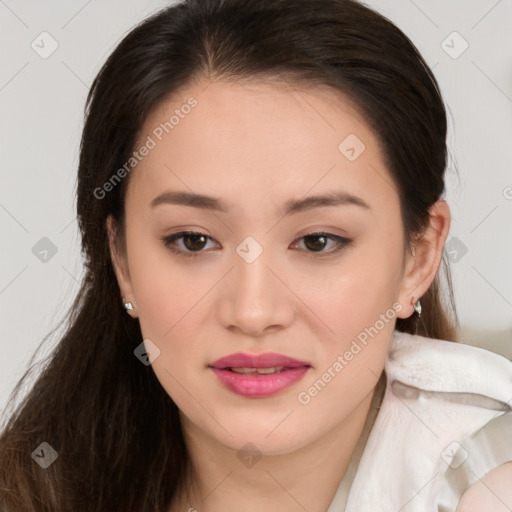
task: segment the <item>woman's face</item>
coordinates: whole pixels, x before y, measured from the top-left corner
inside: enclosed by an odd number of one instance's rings
[[[124,297],[135,305],[132,315],[138,317],[147,348],[153,358],[152,367],[161,384],[181,410],[184,431],[198,433],[236,450],[250,442],[264,454],[284,454],[318,440],[345,420],[373,389],[383,368],[396,318],[412,314],[402,271],[408,255],[404,246],[398,194],[373,133],[349,101],[336,97],[332,91],[216,82],[197,84],[163,104],[148,117],[139,138],[140,160],[131,172],[126,198],[126,274],[120,281]],[[264,372],[242,375],[230,369],[212,369],[214,362],[236,353],[255,355],[273,352],[297,360],[298,367],[279,358],[257,363]],[[221,361],[218,367],[251,366],[251,362]],[[312,196],[340,197],[338,202],[310,201]],[[284,367],[280,373],[270,376],[271,366]],[[185,201],[172,201],[172,194],[180,193]],[[193,231],[196,235],[177,236],[184,231]],[[201,201],[194,196],[209,197]]]

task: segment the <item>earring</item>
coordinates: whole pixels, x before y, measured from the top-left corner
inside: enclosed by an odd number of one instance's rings
[[[415,303],[414,300],[414,296],[412,300],[414,303],[413,305],[415,313],[417,313],[418,319],[421,315],[422,309],[421,303],[419,297]]]
[[[123,304],[126,310],[133,310],[134,308],[132,303],[130,302],[126,302],[124,298],[122,299],[123,303]]]

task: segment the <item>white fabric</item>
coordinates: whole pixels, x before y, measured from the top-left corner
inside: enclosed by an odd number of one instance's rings
[[[510,412],[512,403],[512,362],[497,354],[477,347],[441,340],[437,340],[395,331],[384,370],[387,377],[387,385],[381,406],[363,452],[347,498],[340,484],[327,512],[437,512],[446,472],[461,441],[473,434],[493,419]],[[512,430],[507,435],[512,441]]]

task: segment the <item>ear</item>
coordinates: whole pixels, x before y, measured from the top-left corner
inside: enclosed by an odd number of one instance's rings
[[[133,306],[134,310],[127,310],[127,313],[134,318],[138,318],[137,310],[131,280],[125,255],[121,254],[117,244],[118,240],[117,235],[117,225],[112,215],[109,215],[106,220],[106,228],[109,240],[110,253],[112,263],[120,290],[121,294],[121,298],[127,302],[131,302]]]
[[[442,260],[444,244],[450,228],[451,218],[449,207],[445,200],[440,199],[429,208],[429,224],[420,238],[414,242],[411,251],[407,250],[404,274],[402,278],[398,300],[404,307],[397,317],[407,318],[414,313],[413,305],[416,300],[425,294],[434,279]]]

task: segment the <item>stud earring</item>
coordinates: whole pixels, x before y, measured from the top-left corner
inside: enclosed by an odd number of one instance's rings
[[[412,300],[415,313],[417,313],[418,319],[421,315],[422,309],[421,303],[419,297],[414,303],[414,296]]]
[[[126,310],[133,310],[134,308],[132,303],[130,302],[126,302],[124,298],[123,299],[123,304]]]

